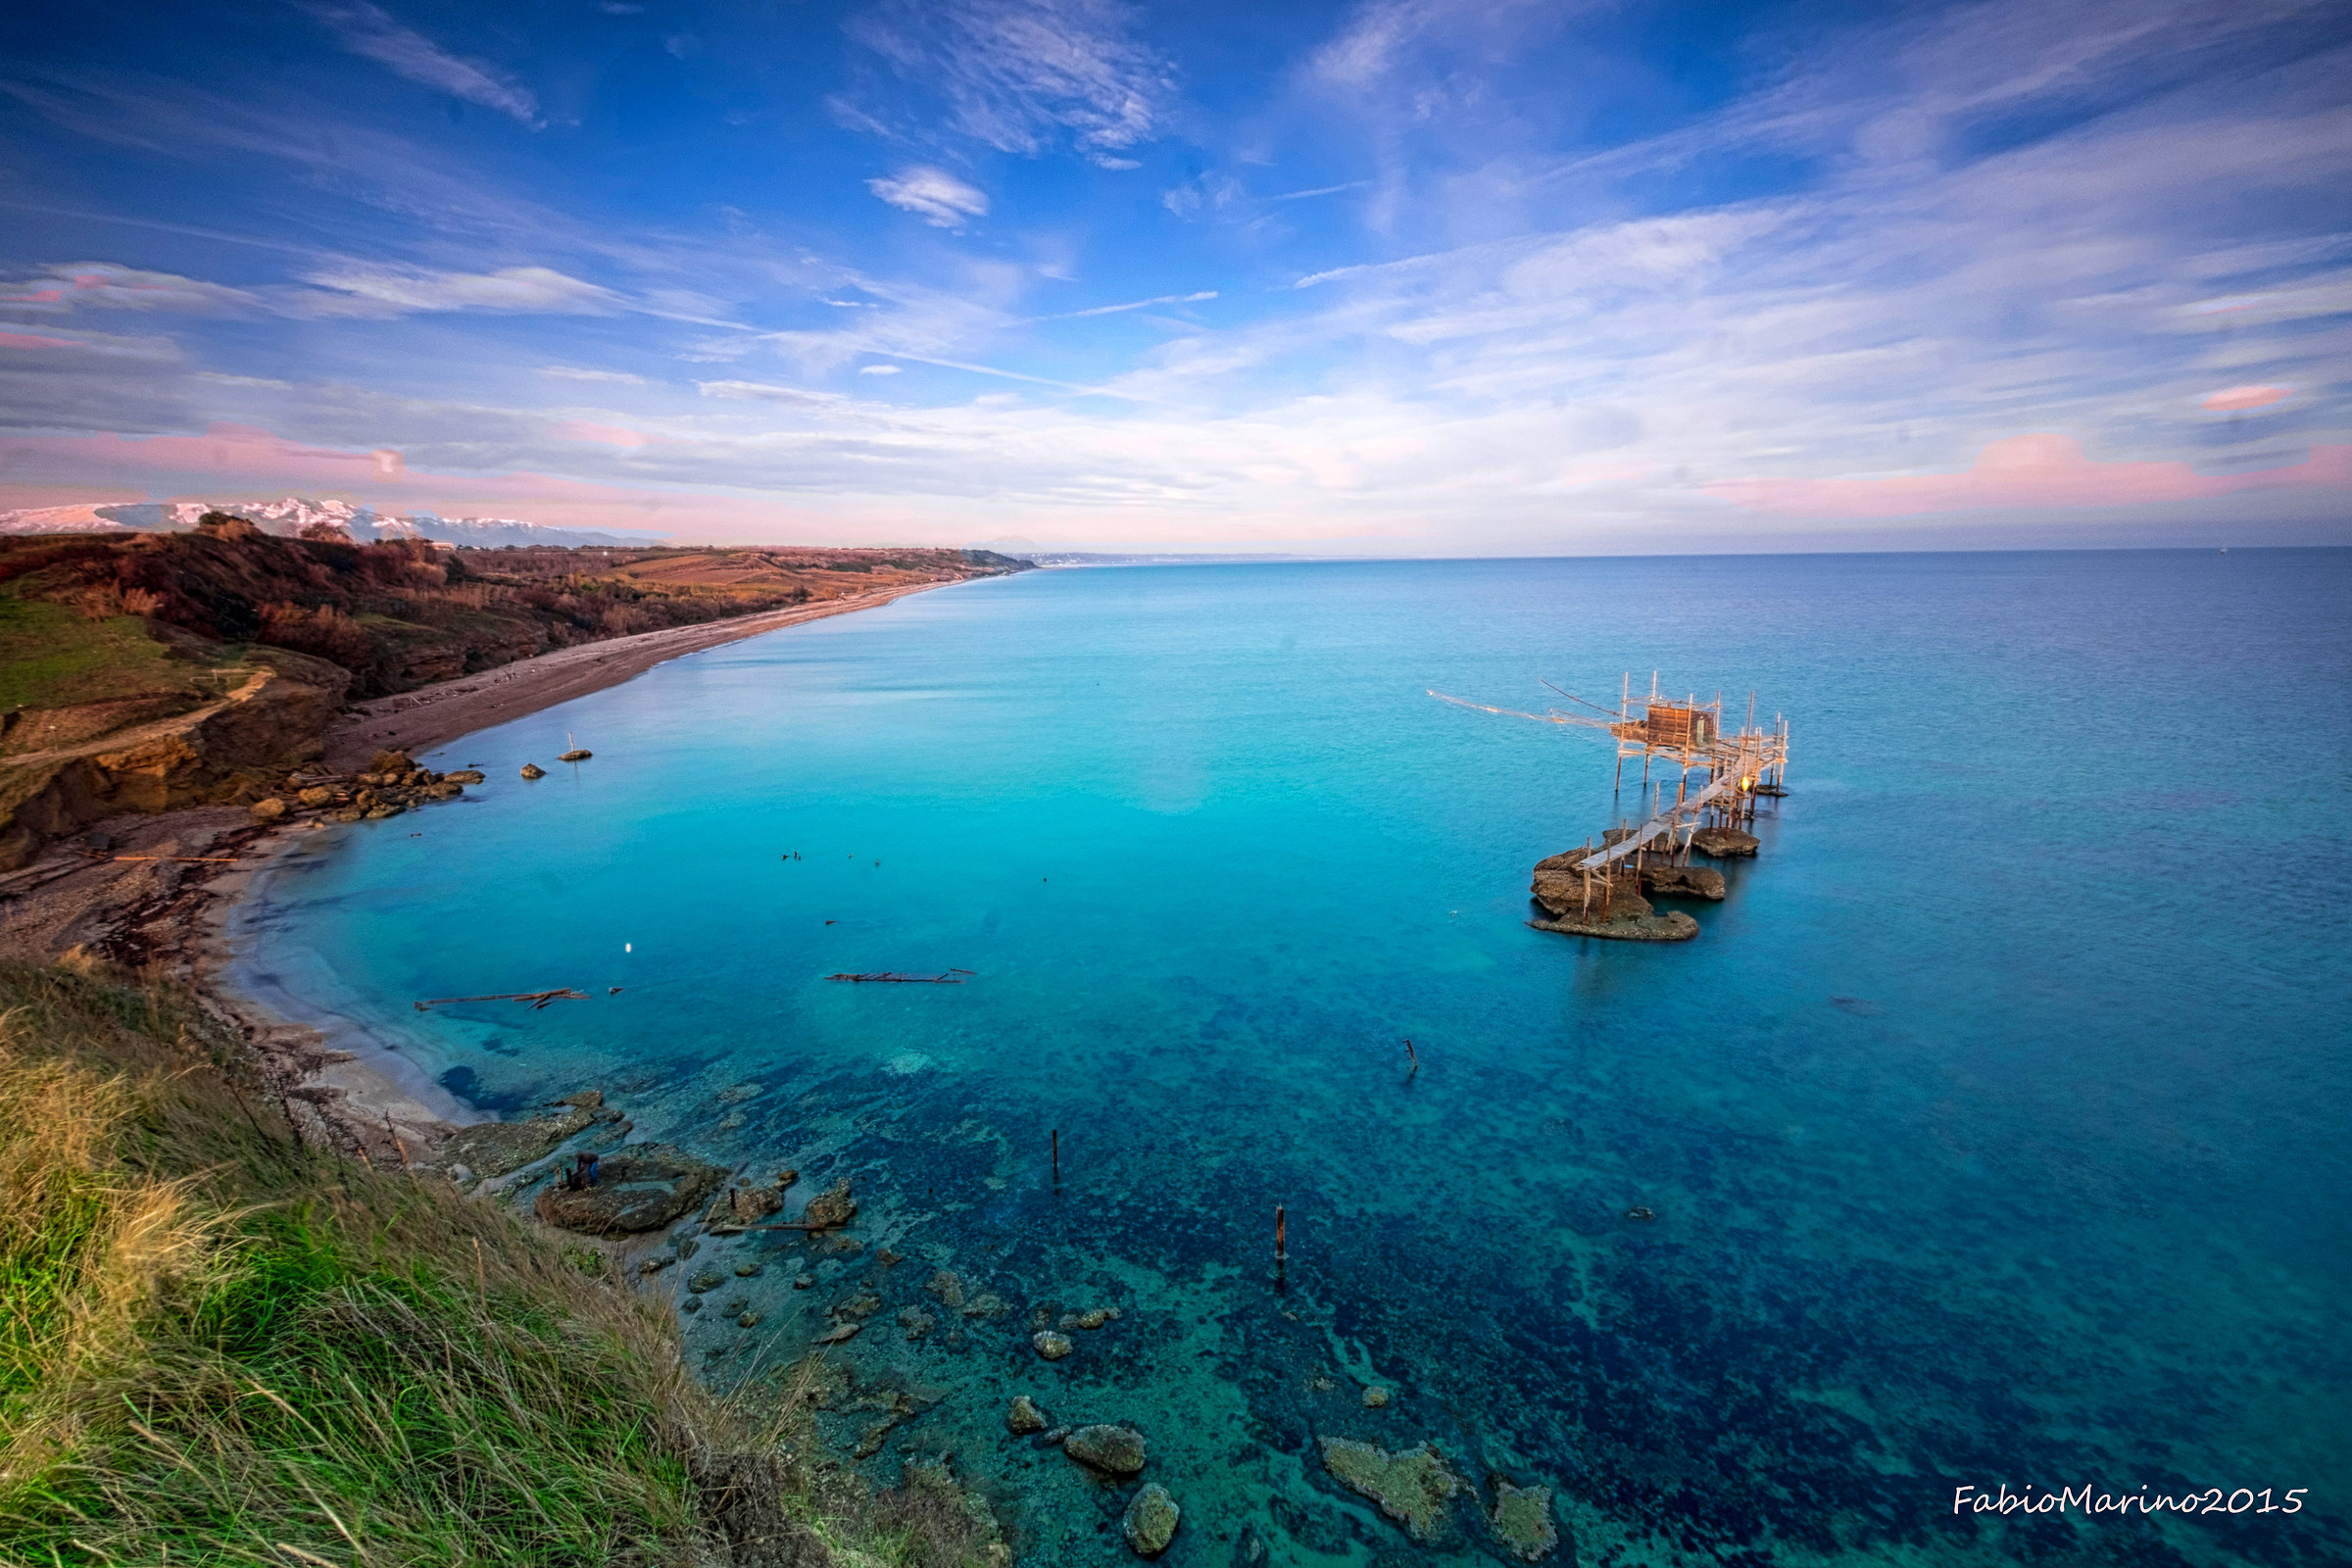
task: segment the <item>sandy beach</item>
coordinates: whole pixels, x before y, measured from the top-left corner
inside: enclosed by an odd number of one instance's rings
[[[919,583],[698,625],[639,634],[553,652],[440,684],[365,703],[327,732],[327,765],[340,769],[360,768],[378,750],[422,752],[468,734],[616,684],[670,659],[810,620],[874,608],[941,584]]]
[[[33,863],[0,877],[0,957],[36,962],[94,960],[189,985],[252,1043],[258,1061],[305,1136],[379,1161],[405,1164],[435,1148],[457,1124],[483,1119],[391,1049],[346,1021],[324,1016],[303,1023],[285,1015],[300,1009],[257,980],[234,973],[242,945],[239,904],[264,885],[281,859],[332,828],[314,819],[264,827],[238,807],[200,807],[163,813],[120,815],[98,823],[76,843],[53,843]],[[569,648],[354,708],[325,735],[328,765],[351,770],[382,750],[419,751],[621,682],[670,659],[800,623],[880,606],[936,584],[923,583]]]

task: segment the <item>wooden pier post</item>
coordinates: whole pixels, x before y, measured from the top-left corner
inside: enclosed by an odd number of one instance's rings
[[[1275,1210],[1275,1251],[1279,1271],[1286,1263],[1287,1245],[1286,1228],[1286,1213],[1283,1205],[1277,1204]]]

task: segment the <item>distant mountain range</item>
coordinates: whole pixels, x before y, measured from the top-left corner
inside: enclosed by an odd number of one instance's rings
[[[446,518],[427,513],[392,516],[344,501],[288,497],[274,501],[144,503],[66,506],[0,513],[0,535],[190,531],[204,512],[217,510],[245,517],[271,534],[292,537],[319,523],[340,529],[358,543],[408,538],[486,548],[509,546],[640,548],[661,543],[667,536],[646,533],[619,534],[560,528],[510,518]]]

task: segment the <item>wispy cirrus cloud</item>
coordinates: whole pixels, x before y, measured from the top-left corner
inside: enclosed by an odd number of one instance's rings
[[[1138,167],[1118,154],[1159,135],[1176,94],[1174,66],[1134,36],[1140,14],[1115,0],[953,0],[921,5],[892,0],[849,23],[850,35],[886,61],[902,79],[944,99],[950,127],[1004,152],[1035,155],[1066,136],[1082,154],[1106,168]],[[868,108],[844,100],[843,118],[888,133],[885,123]]]
[[[457,57],[366,0],[313,0],[304,7],[331,30],[345,50],[374,61],[405,79],[496,111],[535,129],[546,123],[534,94],[490,65]]]
[[[311,302],[313,313],[372,315],[443,312],[480,312],[514,314],[607,315],[623,308],[621,299],[610,290],[544,267],[524,266],[478,273],[353,265],[327,269],[310,274],[309,280],[326,293]]]
[[[970,220],[987,216],[991,206],[985,192],[933,166],[909,166],[889,176],[870,178],[866,183],[874,195],[889,205],[916,215],[934,227],[960,228]]]

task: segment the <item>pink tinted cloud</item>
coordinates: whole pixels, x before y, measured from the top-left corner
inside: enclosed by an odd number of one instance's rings
[[[1758,478],[1711,482],[1705,492],[1756,511],[1833,518],[1877,518],[1961,511],[2106,507],[2190,500],[2260,488],[2352,488],[2352,445],[2314,446],[2300,465],[2228,475],[2201,475],[2181,462],[2102,463],[2085,459],[2075,437],[2040,432],[1990,443],[1966,472],[1866,479]]]
[[[563,439],[626,449],[632,449],[650,444],[656,438],[632,429],[580,421],[566,421],[554,427],[554,434]]]
[[[2203,408],[2212,412],[2232,412],[2268,406],[2288,397],[2293,389],[2265,385],[2247,385],[2228,388],[2210,394],[2200,401]]]
[[[78,342],[24,333],[0,332],[0,347],[19,349],[74,349],[85,346]]]

